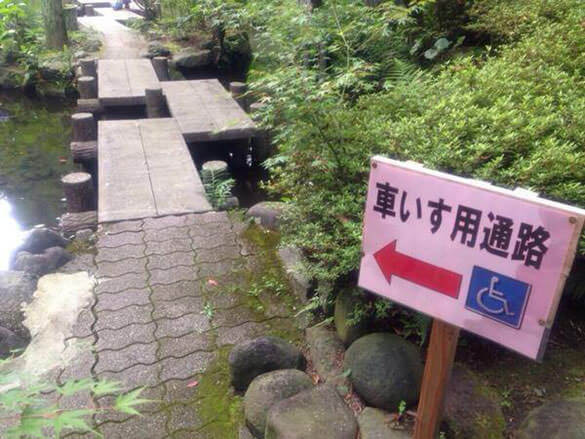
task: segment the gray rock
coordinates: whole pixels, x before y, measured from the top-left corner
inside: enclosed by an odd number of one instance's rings
[[[306,363],[302,353],[295,347],[288,342],[278,337],[268,336],[263,336],[237,345],[231,350],[228,360],[230,368],[232,383],[236,390],[245,390],[254,378],[264,373],[280,369],[297,369],[304,370]]]
[[[287,247],[278,248],[278,256],[285,271],[290,284],[296,295],[302,303],[306,303],[313,289],[312,288],[310,280],[306,273],[305,266],[305,261],[299,248],[289,246]]]
[[[227,210],[234,209],[239,207],[239,201],[237,197],[235,196],[230,196],[232,197],[228,197],[219,207],[219,210]]]
[[[404,430],[399,430],[392,428],[391,422],[392,418],[391,414],[382,410],[370,407],[366,407],[360,414],[358,417],[358,421],[361,437],[361,439],[410,439],[412,436]]]
[[[334,321],[337,333],[339,337],[346,346],[348,346],[367,332],[369,320],[365,319],[355,322],[352,318],[355,307],[364,307],[367,301],[366,296],[362,290],[351,288],[340,291],[337,296],[335,303],[334,314]]]
[[[250,385],[244,397],[244,409],[246,422],[250,430],[255,437],[263,439],[266,425],[266,416],[269,409],[276,403],[282,400],[290,397],[304,390],[310,389],[314,386],[311,378],[305,373],[295,369],[285,369],[269,372],[261,375],[255,378]]]
[[[241,425],[239,429],[239,439],[253,439],[254,437],[247,427],[245,425]]]
[[[498,396],[488,385],[483,383],[470,371],[461,365],[454,365],[447,389],[444,406],[444,419],[456,439],[504,437],[505,421],[501,409],[501,402]]]
[[[332,378],[343,374],[343,358],[345,351],[344,346],[334,330],[323,326],[314,326],[306,330],[306,338],[309,348],[313,366],[320,377],[326,382]]]
[[[172,62],[175,67],[181,69],[192,69],[209,66],[212,62],[211,50],[207,50],[185,49],[175,55]]]
[[[280,202],[273,202],[265,201],[256,204],[247,210],[246,216],[254,219],[259,224],[271,230],[278,230],[280,225],[283,214],[287,207],[286,203]]]
[[[534,439],[538,438],[549,439],[585,439],[585,399],[569,399],[565,400],[550,401],[530,412],[516,435],[517,439]]]
[[[88,56],[87,52],[83,51],[84,50],[79,50],[74,53],[74,57],[79,60],[80,59],[86,58]]]
[[[39,71],[42,78],[49,81],[63,79],[69,79],[73,78],[73,71],[72,66],[68,63],[60,59],[52,59],[41,62],[39,67]]]
[[[36,278],[28,273],[15,271],[2,271],[0,274],[0,325],[14,332],[19,336],[25,338],[29,338],[29,331],[23,326],[24,316],[21,309],[21,303],[30,303],[36,288]]]
[[[48,248],[57,246],[60,247],[65,247],[68,245],[68,241],[56,232],[48,228],[42,227],[40,228],[36,228],[30,231],[24,243],[19,250],[35,254],[39,254]]]
[[[72,255],[65,250],[61,247],[52,247],[48,249],[43,253],[48,263],[49,273],[64,265],[68,262],[73,259]]]
[[[75,239],[78,240],[91,243],[95,242],[95,235],[93,230],[89,229],[81,229],[75,233]]]
[[[268,412],[265,439],[306,439],[310,438],[323,439],[355,439],[358,430],[358,426],[353,413],[333,388],[327,385],[322,385],[310,390],[307,390],[275,404]]]
[[[27,346],[27,340],[17,335],[12,331],[4,327],[0,327],[0,359],[4,359],[16,354]]]
[[[50,271],[49,266],[49,262],[47,258],[44,254],[34,254],[24,251],[20,251],[17,255],[11,267],[15,270],[22,271],[37,276],[41,276],[48,273]]]
[[[396,411],[402,400],[408,405],[416,403],[418,399],[423,369],[418,349],[412,344],[397,335],[386,333],[374,333],[363,337],[354,342],[345,353],[344,368],[351,371],[349,378],[353,385],[356,392],[365,400],[368,405],[392,411]]]
[[[171,50],[159,41],[152,41],[148,44],[146,57],[151,58],[158,56],[162,56],[167,57],[171,55]]]
[[[71,255],[61,247],[52,247],[47,249],[41,254],[33,254],[26,251],[22,251],[18,253],[12,265],[13,269],[26,272],[36,276],[41,276],[54,271],[68,262],[72,259]]]

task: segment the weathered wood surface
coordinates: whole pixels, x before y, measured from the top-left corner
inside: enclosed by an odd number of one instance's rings
[[[168,106],[171,116],[175,118],[187,142],[240,139],[253,137],[256,131],[256,127],[254,123],[246,113],[216,79],[207,80],[159,82],[166,96]]]
[[[413,439],[431,439],[436,437],[443,412],[443,406],[447,384],[449,380],[456,352],[460,329],[434,318],[424,372],[417,412]]]
[[[111,3],[110,1],[98,0],[76,0],[76,3],[81,6],[88,6],[86,5],[93,6],[94,8],[103,7],[111,7]]]
[[[172,119],[146,119],[140,120],[100,121],[98,129],[98,164],[99,186],[98,219],[100,223],[184,213],[208,211],[212,209],[205,196],[204,189],[187,147],[176,122]]]
[[[62,229],[65,234],[71,234],[84,229],[91,229],[95,230],[97,225],[97,211],[86,211],[88,212],[72,213],[67,213],[62,216],[60,220],[60,224]]]
[[[115,10],[111,7],[95,7],[94,10],[97,16],[108,17],[122,23],[132,19],[142,20],[143,18],[142,16],[132,11],[127,9]]]
[[[98,98],[101,104],[105,106],[120,106],[145,105],[145,89],[150,88],[160,88],[160,83],[149,59],[123,59],[117,60],[103,59],[98,61]]]
[[[142,53],[147,49],[147,41],[136,31],[131,29],[108,17],[92,16],[88,17],[79,17],[78,22],[82,27],[91,31],[100,33],[103,41],[103,45],[100,58],[105,59],[131,59],[140,58]]]

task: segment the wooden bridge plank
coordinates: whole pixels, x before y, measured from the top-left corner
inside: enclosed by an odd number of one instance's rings
[[[143,138],[143,145],[149,168],[150,177],[158,215],[180,214],[181,213],[210,211],[211,207],[206,198],[204,188],[178,125],[174,119],[150,119],[141,123],[141,130]]]
[[[99,185],[98,222],[105,222],[156,216],[156,206],[154,197],[152,193],[146,159],[142,146],[142,140],[137,121],[100,121],[98,125],[98,177]]]
[[[121,60],[107,59],[109,60],[98,60],[98,97],[103,106],[127,106],[144,105],[145,101],[145,89],[159,87],[160,83],[149,59],[119,59]]]
[[[252,137],[256,131],[255,124],[217,80],[179,81],[172,81],[160,83],[166,96],[169,109],[172,116],[176,119],[185,138],[189,142],[216,140],[224,140],[246,138]]]
[[[99,188],[98,219],[99,223],[183,213],[210,211],[211,207],[206,199],[204,189],[185,142],[175,120],[163,119],[100,121],[98,128],[98,146]]]

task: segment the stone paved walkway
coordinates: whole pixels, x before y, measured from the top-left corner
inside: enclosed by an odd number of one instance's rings
[[[237,437],[232,410],[235,399],[230,395],[226,359],[231,345],[266,333],[293,336],[298,333],[290,317],[293,311],[290,305],[263,297],[263,293],[247,294],[250,281],[263,276],[265,251],[254,247],[241,237],[245,225],[231,220],[226,213],[212,212],[117,223],[101,226],[95,258],[99,281],[92,306],[81,314],[69,343],[80,347],[80,354],[59,373],[59,381],[89,377],[120,381],[127,390],[145,386],[144,396],[157,401],[142,407],[143,417],[122,415],[110,412],[98,413],[93,422],[106,439],[171,438],[223,439]],[[86,404],[88,396],[99,408],[110,405],[113,398],[82,395],[64,403],[77,408]]]
[[[146,50],[147,44],[146,40],[137,32],[119,23],[111,17],[104,17],[92,16],[90,17],[79,17],[79,23],[85,28],[90,29],[101,34],[103,45],[100,58],[105,59],[133,59],[140,58],[142,53]]]

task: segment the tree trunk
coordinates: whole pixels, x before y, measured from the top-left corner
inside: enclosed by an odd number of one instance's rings
[[[62,0],[42,0],[44,24],[46,39],[46,44],[49,49],[62,50],[67,43],[67,34],[64,17],[62,4]]]

